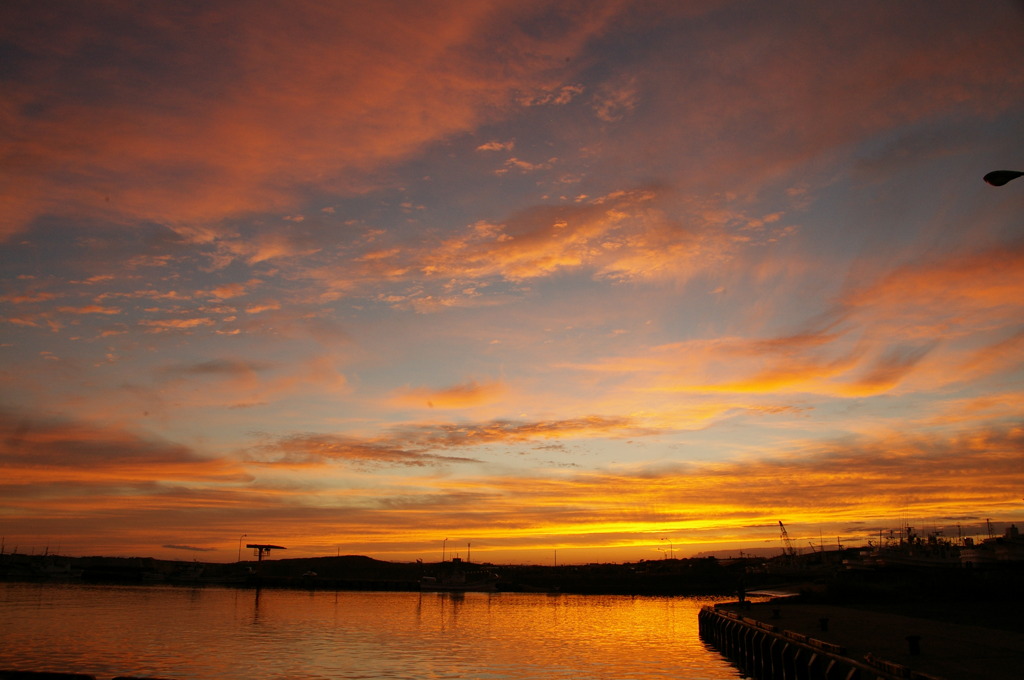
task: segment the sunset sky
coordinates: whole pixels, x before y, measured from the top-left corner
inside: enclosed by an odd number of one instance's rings
[[[739,547],[780,549],[780,519],[796,543],[860,544],[904,523],[956,537],[1024,521],[1024,179],[994,188],[980,179],[991,169],[1024,170],[1024,4],[1017,2],[495,1],[167,2],[8,0],[0,5],[0,376],[0,532],[6,550],[235,561],[240,541],[286,545],[282,558],[355,553],[388,560],[436,560],[471,548],[474,561],[558,563],[652,559]]]

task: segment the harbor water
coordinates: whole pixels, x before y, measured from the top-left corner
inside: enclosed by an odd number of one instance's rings
[[[287,678],[292,679],[570,679],[734,679],[744,677],[733,665],[699,639],[698,612],[709,598],[549,595],[545,594],[485,593],[350,592],[148,586],[112,586],[0,583],[0,669],[88,673],[102,679],[125,675],[202,680]]]

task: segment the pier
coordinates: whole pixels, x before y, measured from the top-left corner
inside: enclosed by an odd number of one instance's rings
[[[699,615],[700,636],[756,680],[935,680],[1018,679],[1024,665],[1024,633],[831,605],[805,604],[775,600],[761,603],[739,602],[704,607]]]

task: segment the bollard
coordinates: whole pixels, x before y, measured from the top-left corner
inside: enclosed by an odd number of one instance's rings
[[[909,654],[915,656],[920,654],[920,639],[921,639],[919,635],[910,635],[906,637],[909,647]]]
[[[829,628],[829,620],[827,617],[819,618],[819,627],[822,632],[827,632]]]

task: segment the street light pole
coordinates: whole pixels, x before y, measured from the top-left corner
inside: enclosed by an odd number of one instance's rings
[[[242,540],[244,538],[248,535],[244,534],[240,536],[238,544],[238,553],[236,561],[240,561],[240,556]]]
[[[446,543],[448,539],[447,537],[443,540],[442,549],[442,562],[446,561],[445,560],[445,555]]]
[[[983,178],[985,182],[993,186],[1002,186],[1019,177],[1024,176],[1024,172],[1005,170],[998,170],[987,173]]]

